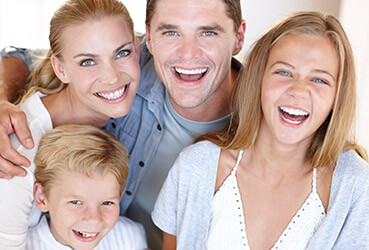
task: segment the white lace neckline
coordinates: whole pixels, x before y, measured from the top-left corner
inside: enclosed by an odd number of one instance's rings
[[[292,239],[297,236],[304,235],[306,244],[312,235],[323,220],[325,216],[325,212],[324,207],[318,194],[316,188],[316,170],[314,167],[313,171],[312,186],[312,190],[308,197],[281,234],[271,249],[300,249],[296,246],[305,240],[300,238]],[[217,209],[216,206],[224,206],[218,204],[224,204],[224,196],[231,196],[233,201],[229,203],[236,204],[235,210],[231,210],[236,213],[235,221],[238,232],[240,245],[243,246],[239,249],[250,249],[248,242],[245,223],[245,216],[240,193],[236,176],[236,172],[244,151],[240,150],[237,161],[230,175],[226,179],[214,196],[214,200],[215,204],[214,209]],[[314,221],[309,222],[307,227],[305,221],[311,219]],[[213,241],[214,237],[211,237],[211,233],[210,231],[209,240]],[[231,204],[227,204],[228,208],[223,208],[228,210]],[[218,198],[223,200],[218,202],[216,201]],[[219,215],[218,211],[215,215]],[[219,223],[216,219],[216,223]],[[306,232],[303,234],[300,232]]]

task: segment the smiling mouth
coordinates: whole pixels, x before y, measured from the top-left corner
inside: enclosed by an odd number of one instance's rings
[[[130,84],[127,84],[122,88],[113,92],[107,93],[96,92],[95,95],[104,99],[110,100],[114,100],[119,98],[123,96],[127,89],[127,86]]]
[[[94,237],[99,233],[87,233],[79,231],[73,229],[72,231],[79,236],[85,238],[89,238]]]
[[[282,119],[287,122],[291,124],[297,125],[300,124],[308,118],[310,114],[307,112],[297,109],[290,108],[281,106],[279,106],[279,111]]]
[[[177,78],[183,81],[190,82],[197,81],[201,79],[205,76],[208,71],[208,68],[201,68],[193,69],[189,70],[176,67],[174,67],[174,71]]]

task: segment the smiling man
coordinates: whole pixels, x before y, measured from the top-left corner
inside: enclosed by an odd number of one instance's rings
[[[170,168],[181,150],[201,134],[222,129],[228,120],[230,112],[229,105],[231,88],[242,65],[232,57],[239,53],[244,43],[245,23],[242,19],[240,0],[148,0],[146,12],[146,37],[141,44],[141,54],[140,58],[141,72],[140,86],[130,111],[125,117],[111,120],[107,126],[126,147],[130,155],[129,172],[125,193],[121,203],[121,213],[143,224],[148,235],[149,247],[153,249],[160,249],[162,240],[161,232],[152,223],[150,215],[158,194]],[[13,97],[10,88],[20,81],[23,63],[11,57],[16,56],[29,64],[33,59],[22,48],[8,53],[2,53],[3,59],[0,66],[6,69],[0,75],[0,98],[2,91],[1,79],[8,92],[8,98]],[[31,136],[25,128],[26,123],[23,117],[15,107],[8,103],[0,104],[0,138],[6,139],[6,132],[13,133],[13,127],[21,141],[25,142]],[[11,149],[9,143],[1,143],[0,148],[0,172],[16,175],[21,171],[12,162],[24,165],[28,162]],[[16,69],[14,74],[9,68]]]

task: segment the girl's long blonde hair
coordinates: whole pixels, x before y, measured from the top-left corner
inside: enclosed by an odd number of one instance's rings
[[[329,166],[335,163],[339,154],[350,149],[356,150],[367,161],[368,157],[366,150],[356,144],[355,139],[356,95],[356,81],[353,55],[349,41],[339,21],[333,16],[317,12],[298,12],[286,18],[271,29],[255,43],[252,50],[245,60],[244,67],[239,75],[237,83],[233,86],[232,107],[233,112],[229,123],[223,131],[211,133],[202,136],[197,140],[208,140],[223,148],[237,150],[250,148],[256,140],[262,116],[261,103],[261,85],[267,62],[271,50],[278,41],[290,34],[307,34],[325,36],[334,44],[339,58],[339,75],[337,83],[337,90],[333,109],[325,121],[316,132],[306,153],[306,160],[310,162],[313,167]]]

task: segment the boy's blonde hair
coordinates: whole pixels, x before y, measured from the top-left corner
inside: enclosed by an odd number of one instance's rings
[[[36,181],[43,185],[44,195],[48,195],[52,187],[60,175],[67,171],[82,173],[90,177],[93,173],[98,172],[103,176],[107,173],[112,173],[116,178],[121,187],[120,195],[123,193],[125,182],[128,176],[128,154],[125,148],[109,131],[101,129],[88,125],[62,125],[46,133],[42,138],[39,144],[39,148],[34,161],[36,166],[35,175]]]

